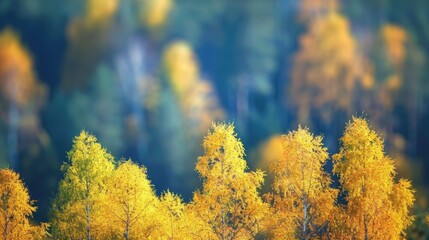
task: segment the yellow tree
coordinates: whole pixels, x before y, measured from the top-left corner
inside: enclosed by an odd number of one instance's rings
[[[202,233],[206,238],[225,239],[251,239],[258,235],[262,230],[262,223],[264,217],[267,212],[267,206],[262,200],[258,194],[258,190],[263,183],[264,172],[258,170],[255,172],[246,172],[247,167],[246,162],[243,158],[244,154],[244,149],[242,144],[234,132],[234,126],[231,124],[213,124],[211,130],[203,140],[204,155],[199,157],[196,168],[203,181],[203,185],[202,190],[195,192],[192,203],[190,203],[189,210],[196,219],[205,223],[205,229]]]
[[[139,16],[140,14],[140,21],[146,26],[150,29],[154,29],[161,28],[165,23],[174,5],[174,0],[150,0],[148,1],[142,1],[139,5],[140,11]]]
[[[42,239],[47,237],[47,229],[48,225],[43,223],[39,226],[33,226],[29,223],[29,219],[32,215],[36,208],[33,201],[31,201],[28,192],[23,183],[20,179],[18,174],[11,170],[7,169],[0,169],[0,228],[1,238],[5,240],[23,240]]]
[[[330,175],[323,170],[325,164],[328,158],[328,153],[322,142],[322,137],[311,134],[308,129],[299,127],[298,130],[290,132],[289,134],[282,136],[283,150],[282,157],[277,161],[271,164],[270,169],[274,175],[273,194],[267,194],[272,203],[273,218],[271,218],[270,233],[275,239],[308,239],[328,236],[329,228],[329,219],[330,215],[334,209],[334,204],[338,191],[330,187],[331,182]]]
[[[102,209],[105,200],[106,184],[114,169],[114,158],[98,143],[96,138],[83,130],[74,140],[72,149],[68,153],[68,161],[62,165],[62,169],[64,177],[59,184],[58,194],[53,203],[52,214],[53,235],[58,239],[90,239],[99,238],[103,232],[102,228],[102,224],[105,220]]]
[[[87,87],[88,78],[92,75],[98,62],[101,60],[106,50],[113,45],[112,36],[112,23],[115,15],[119,7],[120,0],[90,0],[84,1],[85,5],[84,14],[71,20],[67,28],[67,34],[69,46],[65,56],[64,68],[61,85],[65,90],[73,90],[77,88]]]
[[[192,49],[186,42],[178,41],[170,44],[165,50],[163,56],[163,67],[168,79],[169,83],[175,94],[184,115],[190,124],[189,130],[194,134],[198,135],[207,129],[213,121],[219,120],[223,118],[223,112],[219,105],[218,100],[211,84],[207,81],[200,78],[199,67],[198,62]]]
[[[31,140],[30,144],[39,147],[38,143],[49,144],[49,138],[39,123],[39,119],[37,114],[44,101],[46,93],[46,87],[38,81],[34,71],[33,62],[30,54],[27,49],[23,46],[17,33],[11,29],[7,28],[0,32],[0,124],[6,124],[0,128],[8,129],[8,144],[7,149],[0,150],[0,156],[6,159],[6,153],[9,164],[13,168],[17,168],[18,152],[18,134],[25,135],[25,139]],[[24,143],[23,147],[28,148]],[[0,148],[4,147],[0,143]],[[22,151],[25,153],[31,151]]]
[[[300,39],[300,50],[294,57],[290,91],[290,101],[297,109],[298,113],[298,117],[301,122],[310,122],[312,117],[311,113],[317,113],[322,116],[322,119],[327,122],[331,121],[332,115],[335,111],[350,112],[353,110],[353,101],[355,86],[360,83],[364,86],[371,85],[372,78],[366,74],[365,67],[362,56],[359,55],[357,45],[352,35],[347,18],[335,11],[334,5],[332,10],[324,10],[313,20],[309,22],[308,31]],[[323,3],[319,6],[331,6]]]
[[[39,104],[40,99],[36,99],[43,96],[45,91],[45,86],[38,82],[33,70],[33,62],[31,57],[27,50],[23,47],[17,34],[12,29],[4,29],[0,35],[0,91],[2,100],[7,102],[16,104],[20,108],[31,103],[33,101]]]
[[[128,160],[121,163],[109,179],[107,185],[107,194],[104,209],[106,218],[104,231],[106,234],[105,238],[132,239],[146,239],[157,236],[159,234],[161,226],[158,209],[159,207],[159,201],[155,194],[150,182],[147,177],[145,168],[137,165]]]
[[[185,235],[186,234],[185,227],[187,222],[184,215],[185,204],[179,196],[167,190],[161,197],[160,202],[160,206],[159,210],[162,217],[162,224],[163,222],[162,230],[162,234],[163,238],[171,240],[176,239],[183,239],[190,238]]]
[[[333,172],[338,174],[340,183],[345,196],[347,204],[344,208],[344,212],[342,220],[336,228],[346,232],[343,238],[352,239],[402,239],[406,228],[411,224],[413,217],[409,215],[409,207],[414,203],[414,191],[409,181],[401,178],[397,183],[394,181],[395,173],[394,162],[384,154],[384,143],[374,130],[369,127],[366,119],[353,117],[352,121],[348,123],[343,137],[341,138],[342,146],[339,153],[333,156],[334,166]]]

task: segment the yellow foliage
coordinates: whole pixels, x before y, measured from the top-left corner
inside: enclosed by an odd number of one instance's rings
[[[187,118],[191,126],[190,129],[195,129],[196,133],[200,133],[209,128],[212,121],[223,119],[223,112],[220,108],[212,86],[208,81],[201,80],[199,74],[199,68],[192,49],[187,43],[179,41],[171,43],[166,49],[163,55],[163,62],[164,70],[168,78],[169,82],[179,101],[182,111]]]
[[[120,0],[86,0],[86,9],[84,17],[86,23],[90,25],[93,24],[99,24],[111,18],[117,11],[119,3]]]
[[[186,205],[178,195],[167,191],[158,199],[144,169],[128,160],[121,162],[115,170],[112,156],[97,142],[95,137],[85,132],[76,137],[68,154],[68,162],[63,164],[64,179],[60,183],[58,195],[53,203],[52,216],[52,231],[54,239],[252,239],[264,237],[272,239],[404,239],[405,229],[414,221],[408,210],[415,200],[411,182],[405,179],[394,180],[396,173],[393,160],[385,156],[383,141],[374,130],[369,127],[365,119],[353,117],[347,126],[341,141],[342,145],[339,152],[333,156],[333,172],[339,176],[344,204],[335,203],[340,191],[331,187],[332,180],[324,168],[329,156],[322,137],[313,135],[308,128],[300,128],[285,135],[272,137],[263,149],[270,166],[270,172],[274,175],[273,192],[266,194],[266,203],[262,200],[258,192],[264,182],[264,173],[260,170],[248,171],[243,145],[235,132],[232,124],[214,123],[203,141],[204,154],[197,159],[196,170],[203,181],[202,188],[196,191],[191,202]],[[10,209],[17,211],[26,219],[35,209],[17,175],[8,170],[0,170],[1,213],[6,217]],[[46,224],[39,227],[30,227],[33,240],[46,235]],[[7,218],[0,218],[0,223],[4,225]],[[402,139],[397,139],[398,145],[403,147]],[[14,214],[9,222],[13,222],[18,215]],[[18,189],[15,197],[10,189]],[[19,222],[28,225],[28,220]]]
[[[275,239],[303,239],[327,237],[329,226],[329,220],[334,209],[334,203],[337,196],[337,190],[330,188],[331,180],[329,174],[324,171],[323,168],[328,158],[328,154],[327,150],[322,143],[322,137],[312,135],[307,128],[303,128],[299,127],[298,130],[290,132],[282,137],[282,147],[283,153],[281,157],[278,161],[272,163],[270,169],[275,176],[273,187],[274,193],[267,196],[272,203],[272,207],[273,215],[271,219],[270,235]]]
[[[406,45],[408,37],[407,33],[404,29],[400,27],[395,25],[388,24],[383,27],[381,31],[382,37],[386,46],[386,53],[389,60],[396,66],[401,66],[406,56]]]
[[[298,114],[300,121],[308,121],[310,112],[320,109],[333,108],[345,111],[351,111],[354,87],[363,79],[365,85],[371,85],[371,80],[368,76],[364,78],[363,64],[359,64],[360,58],[358,54],[356,44],[351,33],[347,19],[338,13],[333,12],[315,20],[310,24],[308,32],[300,38],[300,51],[295,55],[292,76],[292,84],[290,90],[290,99],[294,105],[298,107]],[[329,120],[330,116],[326,111],[320,111],[320,114],[324,115],[324,120]]]
[[[96,138],[83,130],[74,140],[72,149],[68,153],[68,161],[62,165],[62,170],[64,174],[64,178],[60,181],[58,194],[53,204],[52,213],[52,223],[54,236],[58,239],[69,239],[100,238],[104,235],[105,214],[103,214],[103,206],[106,201],[106,185],[114,170],[113,157],[98,143]]]
[[[374,87],[375,83],[375,81],[372,73],[368,72],[365,72],[363,75],[361,83],[362,83],[362,87],[367,90],[372,89]]]
[[[394,182],[395,171],[393,160],[384,155],[384,147],[383,140],[378,136],[376,132],[369,127],[365,119],[353,117],[352,121],[348,123],[343,137],[341,138],[342,146],[339,153],[333,156],[334,164],[333,172],[339,175],[339,179],[342,189],[346,193],[347,207],[345,210],[345,216],[342,222],[350,235],[347,239],[361,238],[370,239],[403,239],[405,228],[411,224],[413,218],[409,214],[409,208],[414,202],[414,192],[409,181],[400,179],[398,183]]]
[[[182,97],[194,86],[199,79],[199,66],[192,49],[188,44],[182,41],[178,41],[170,44],[165,50],[163,56],[163,61],[164,71],[167,73],[170,83],[177,94]]]
[[[29,104],[33,101],[38,102],[45,92],[45,86],[38,82],[33,72],[33,63],[31,57],[27,51],[22,45],[16,33],[10,29],[5,29],[0,34],[0,93],[2,100],[16,104],[20,107]]]
[[[32,215],[36,208],[33,201],[31,201],[27,190],[20,179],[18,174],[11,170],[7,169],[0,169],[0,234],[3,239],[18,240],[24,240],[43,239],[47,237],[47,224],[43,223],[39,226],[33,226],[28,222]]]
[[[162,26],[165,22],[172,8],[174,3],[173,0],[143,0],[143,3],[141,7],[141,13],[140,17],[142,22],[151,28],[158,28]]]
[[[105,238],[119,238],[123,237],[126,239],[147,239],[155,236],[160,233],[161,225],[158,216],[158,209],[159,201],[155,194],[150,182],[147,178],[146,169],[135,164],[128,160],[120,164],[107,181],[106,190],[106,199],[104,209],[105,218],[104,227]]]
[[[259,152],[259,160],[258,167],[262,169],[263,170],[268,170],[269,166],[273,163],[279,161],[283,154],[283,143],[282,136],[280,135],[275,135],[271,137],[260,146],[258,150]]]
[[[193,201],[189,205],[187,210],[189,217],[194,219],[198,226],[192,231],[199,231],[194,235],[202,235],[212,239],[252,239],[263,230],[261,226],[263,222],[264,217],[268,211],[268,207],[262,200],[257,191],[264,182],[264,173],[258,169],[256,172],[247,172],[246,161],[243,159],[244,155],[244,149],[242,144],[234,132],[234,126],[225,124],[213,124],[212,129],[204,139],[203,143],[204,155],[199,158],[196,167],[203,181],[203,189],[194,193]]]
[[[160,212],[162,215],[162,232],[161,237],[169,240],[178,239],[183,239],[187,238],[186,235],[187,231],[186,230],[186,225],[187,221],[185,220],[184,213],[185,205],[181,198],[177,195],[167,190],[161,197],[160,202]],[[190,225],[189,228],[193,228]]]

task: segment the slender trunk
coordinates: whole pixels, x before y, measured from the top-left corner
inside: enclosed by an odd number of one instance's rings
[[[308,231],[307,224],[308,219],[307,215],[308,209],[308,205],[306,197],[304,197],[304,201],[303,214],[303,227],[301,235],[301,239],[305,240],[306,239],[307,231]]]
[[[2,239],[6,240],[8,239],[9,231],[9,227],[8,210],[8,204],[9,194],[11,193],[6,194],[7,198],[2,199],[2,205],[5,207],[3,208],[5,212],[4,217],[4,221],[5,225],[3,237],[5,237]]]
[[[90,184],[88,180],[86,182],[86,194],[85,211],[87,224],[86,228],[87,226],[86,232],[87,230],[87,240],[91,240],[91,224],[90,207],[89,201],[90,189]]]
[[[129,238],[129,231],[130,219],[129,214],[127,215],[126,226],[124,236],[125,239],[128,240]]]
[[[366,214],[364,214],[364,240],[368,240],[368,227]]]
[[[223,203],[221,200],[221,208],[222,224],[222,240],[226,239],[225,236],[225,216]],[[221,165],[222,179],[222,183],[220,184],[223,184],[223,179],[224,175],[223,177],[224,171],[224,163],[222,159],[221,161]]]
[[[8,238],[8,222],[6,216],[5,218],[5,227],[4,236],[4,240],[7,240]]]
[[[91,221],[89,213],[89,207],[88,204],[85,208],[86,212],[87,228],[87,240],[91,240],[91,229],[90,225]]]

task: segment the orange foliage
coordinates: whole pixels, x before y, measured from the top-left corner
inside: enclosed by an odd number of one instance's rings
[[[394,166],[394,161],[384,154],[384,142],[373,129],[371,129],[365,119],[355,117],[348,124],[341,140],[342,146],[339,153],[333,156],[334,167],[333,172],[339,176],[340,183],[346,197],[347,205],[344,209],[344,213],[338,218],[334,219],[338,229],[347,229],[348,235],[345,239],[403,239],[406,228],[411,225],[413,218],[409,213],[409,208],[414,204],[414,191],[409,180],[404,179],[400,179],[397,183],[394,179],[396,172]],[[334,236],[337,240],[340,236]]]
[[[272,137],[267,140],[263,143],[261,145],[258,150],[259,152],[258,167],[265,171],[267,171],[270,165],[275,162],[279,161],[283,154],[283,143],[282,136],[280,135],[273,135]]]
[[[298,130],[290,132],[282,137],[282,147],[283,153],[281,158],[271,164],[270,171],[274,174],[275,178],[273,186],[273,193],[268,196],[272,199],[272,207],[273,215],[270,219],[272,222],[270,228],[270,234],[275,239],[303,239],[320,238],[323,236],[327,236],[329,219],[334,209],[334,203],[339,191],[330,187],[332,181],[328,173],[323,170],[325,164],[328,158],[327,148],[323,146],[322,137],[311,134],[309,129],[299,127]]]
[[[389,60],[396,66],[398,66],[402,64],[406,56],[406,45],[408,37],[406,32],[403,28],[394,25],[388,24],[383,27],[381,31],[382,37],[386,45],[386,52]]]
[[[44,86],[38,82],[33,71],[33,62],[28,52],[22,45],[16,33],[10,29],[6,29],[0,33],[0,93],[2,100],[8,103],[13,103],[20,107],[27,105],[35,101],[40,101],[41,96],[43,96],[46,90]]]
[[[292,85],[290,89],[290,94],[292,103],[297,106],[299,118],[302,122],[309,119],[310,111],[320,109],[324,107],[339,109],[346,111],[350,111],[352,107],[353,93],[355,87],[364,76],[363,68],[359,62],[360,57],[357,51],[357,47],[350,30],[347,19],[338,13],[333,12],[312,22],[307,33],[300,40],[300,51],[295,55],[292,76]],[[320,111],[326,121],[330,118],[328,111]],[[365,76],[365,85],[372,85],[370,76]]]

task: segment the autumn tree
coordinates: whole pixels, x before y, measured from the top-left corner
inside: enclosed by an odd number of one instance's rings
[[[170,44],[165,50],[163,56],[163,67],[169,83],[178,101],[183,113],[190,125],[189,131],[194,134],[198,134],[206,130],[210,125],[212,121],[219,120],[223,118],[223,112],[219,105],[212,85],[207,81],[200,78],[199,65],[195,55],[190,45],[185,42],[179,41]]]
[[[9,159],[8,163],[4,164],[0,161],[0,165],[9,165],[13,168],[18,168],[18,156],[19,152],[18,145],[18,135],[21,134],[26,136],[31,143],[40,144],[48,144],[48,137],[39,122],[38,113],[44,101],[44,97],[46,93],[46,87],[38,81],[34,70],[32,57],[28,51],[23,45],[17,33],[13,29],[6,28],[0,32],[0,125],[0,131],[4,131],[3,135],[8,137],[7,145],[0,155],[5,159]]]
[[[270,234],[276,239],[308,239],[319,238],[328,236],[329,226],[329,219],[334,207],[335,200],[337,196],[337,190],[330,187],[331,183],[330,175],[324,171],[324,166],[328,158],[328,154],[327,150],[323,145],[321,136],[315,136],[309,132],[309,129],[299,127],[298,130],[294,131],[282,136],[283,150],[283,154],[279,160],[272,163],[270,169],[274,176],[273,193],[267,195],[272,203],[273,216],[271,219]]]
[[[193,170],[195,163],[193,159],[197,158],[201,153],[200,143],[201,139],[213,121],[222,119],[223,113],[218,103],[218,99],[210,82],[201,79],[198,61],[192,48],[188,43],[181,41],[176,41],[171,43],[165,48],[162,58],[163,76],[162,80],[165,81],[165,87],[160,92],[160,102],[157,110],[158,118],[163,120],[158,126],[156,135],[166,136],[161,138],[161,147],[165,149],[163,153],[165,156],[166,165],[174,167],[169,167],[168,172],[168,177],[181,180],[179,185],[179,181],[171,181],[170,186],[172,190],[184,193],[185,197],[191,197],[195,186],[198,181],[198,176]],[[169,137],[169,141],[163,141],[165,137]],[[182,142],[188,142],[184,146]]]
[[[5,240],[23,240],[42,239],[47,237],[47,224],[43,223],[39,226],[31,225],[29,221],[32,215],[37,209],[34,205],[34,201],[31,200],[27,190],[17,173],[9,169],[0,169],[0,228],[1,238]]]
[[[64,70],[61,83],[63,89],[70,90],[74,90],[78,88],[86,87],[88,82],[89,78],[95,70],[98,63],[106,53],[106,50],[113,45],[112,36],[112,24],[113,18],[117,12],[120,2],[119,0],[89,0],[84,2],[84,11],[82,15],[71,20],[67,28],[67,37],[69,42],[69,46],[65,55]]]
[[[59,185],[58,194],[54,200],[52,210],[52,225],[55,238],[60,239],[92,239],[100,237],[103,232],[102,226],[105,221],[105,216],[103,216],[102,206],[106,200],[106,186],[108,178],[110,177],[114,168],[113,157],[98,143],[96,138],[83,130],[79,135],[74,138],[72,149],[67,153],[68,161],[64,162],[61,169],[62,169],[64,176]]]
[[[139,17],[141,22],[146,26],[151,29],[161,28],[165,23],[172,8],[174,4],[174,0],[151,0],[147,1],[142,1],[139,5]]]
[[[196,168],[203,181],[203,186],[201,190],[195,192],[192,202],[190,203],[189,210],[193,212],[194,216],[205,224],[205,230],[198,235],[204,235],[204,238],[219,239],[251,239],[258,235],[262,230],[262,222],[264,217],[267,212],[267,207],[260,197],[257,190],[262,186],[264,174],[262,171],[248,172],[244,156],[244,149],[242,143],[237,137],[232,124],[224,124],[220,123],[212,125],[212,129],[204,139],[203,143],[204,155],[199,157]]]
[[[187,238],[186,231],[185,227],[188,222],[184,215],[185,204],[181,198],[177,194],[167,191],[161,195],[159,209],[162,219],[163,226],[162,227],[162,236],[166,239],[172,240],[175,239],[183,239]]]
[[[402,239],[406,228],[412,223],[413,218],[409,213],[409,207],[414,203],[414,191],[409,180],[401,179],[397,182],[394,180],[396,172],[394,166],[394,161],[384,154],[384,143],[374,130],[369,127],[367,121],[362,118],[353,117],[352,121],[348,123],[341,141],[342,145],[339,152],[333,156],[334,166],[333,172],[339,176],[339,180],[343,194],[347,203],[344,207],[344,213],[341,218],[336,227],[342,235],[341,239]]]
[[[322,120],[329,123],[332,119],[333,114],[338,111],[347,113],[353,111],[353,103],[356,87],[360,84],[363,86],[369,85],[373,80],[367,73],[363,58],[359,53],[357,44],[352,34],[348,19],[343,15],[336,11],[338,7],[336,1],[326,0],[327,1],[307,0],[301,2],[302,17],[307,20],[308,30],[299,40],[300,48],[293,59],[293,65],[291,83],[289,90],[290,96],[290,103],[297,108],[299,121],[311,123],[311,119],[320,115]],[[316,17],[307,19],[310,16]],[[319,1],[319,5],[314,3]]]
[[[146,169],[135,164],[129,160],[121,163],[117,169],[113,173],[107,182],[106,189],[107,193],[104,208],[106,218],[104,222],[106,225],[104,229],[107,234],[106,238],[121,239],[147,239],[151,237],[155,237],[160,234],[161,228],[160,216],[161,214],[158,210],[160,204],[158,199],[146,174]]]

